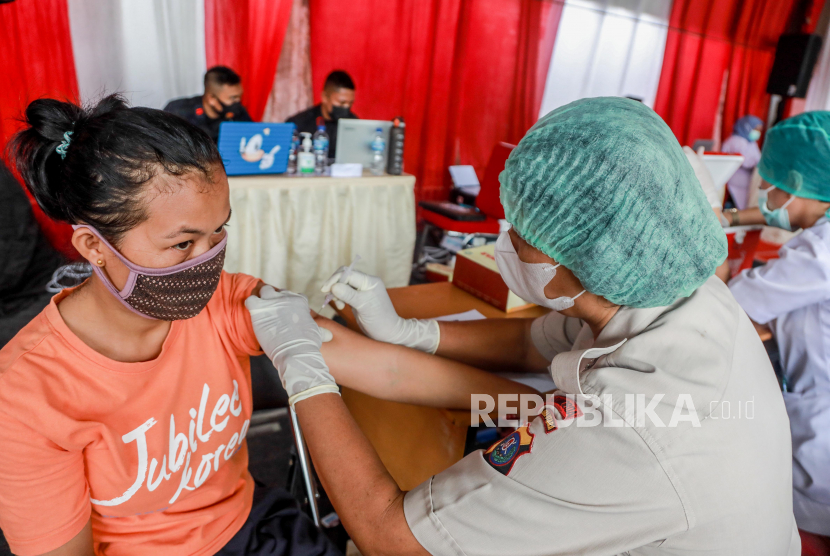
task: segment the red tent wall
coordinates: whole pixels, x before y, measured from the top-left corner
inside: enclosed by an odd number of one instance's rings
[[[417,176],[418,199],[444,199],[449,187],[448,164],[473,164],[481,177],[493,146],[500,141],[517,142],[537,119],[562,3],[541,0],[374,0],[351,4],[336,0],[310,0],[311,56],[315,97],[318,101],[324,79],[332,69],[345,69],[356,80],[356,113],[363,118],[387,120],[402,114],[408,127],[404,170]]]
[[[668,123],[681,143],[691,145],[695,140],[712,138],[721,95],[725,88],[721,138],[729,137],[735,120],[749,113],[766,120],[769,98],[765,91],[779,35],[793,28],[793,16],[815,17],[825,0],[715,0],[674,0],[655,109]],[[810,31],[809,26],[797,21],[794,30]]]
[[[262,119],[274,81],[281,50],[292,8],[292,0],[205,0],[205,42],[207,66],[222,65],[229,66],[240,74],[244,87],[243,102],[254,121]]]
[[[7,4],[0,4],[0,36],[4,37],[0,51],[0,73],[5,81],[0,89],[0,147],[4,152],[7,143],[19,128],[23,110],[33,100],[43,97],[50,97],[78,101],[78,91],[66,0],[22,0]],[[72,233],[69,225],[49,220],[32,199],[35,215],[49,241],[69,258],[78,255],[69,242]]]

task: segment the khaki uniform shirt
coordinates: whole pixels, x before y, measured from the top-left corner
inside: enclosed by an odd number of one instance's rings
[[[533,338],[541,353],[552,356],[551,373],[559,389],[539,417],[485,451],[476,451],[405,495],[405,518],[417,539],[432,555],[522,555],[793,555],[800,555],[800,543],[792,512],[790,431],[784,403],[768,359],[753,326],[723,283],[713,277],[692,295],[668,307],[647,309],[621,308],[596,339],[580,321],[553,312],[533,323]]]

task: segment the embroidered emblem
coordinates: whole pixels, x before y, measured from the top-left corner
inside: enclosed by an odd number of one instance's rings
[[[545,406],[540,415],[543,422],[544,427],[546,434],[548,434],[556,430],[557,430],[557,426],[554,415],[550,407]]]
[[[555,395],[553,398],[553,404],[554,406],[560,414],[562,418],[567,420],[581,417],[583,414],[572,397],[564,395]]]
[[[484,454],[485,459],[489,465],[502,474],[507,476],[510,472],[517,459],[523,455],[531,452],[534,435],[528,431],[528,425],[525,425],[490,447]]]

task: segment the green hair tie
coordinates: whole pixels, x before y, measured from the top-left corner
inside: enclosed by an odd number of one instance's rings
[[[71,140],[72,131],[66,131],[63,136],[64,138],[60,145],[56,148],[56,152],[60,155],[62,160],[65,159],[67,150]]]

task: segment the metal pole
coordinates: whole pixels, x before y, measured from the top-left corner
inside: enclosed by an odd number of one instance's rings
[[[319,511],[317,503],[317,490],[311,474],[311,464],[310,459],[297,416],[293,408],[290,408],[291,422],[297,448],[299,464],[301,469],[306,488],[306,492],[313,521],[316,527],[320,528],[320,520]]]

